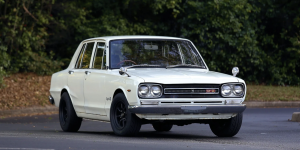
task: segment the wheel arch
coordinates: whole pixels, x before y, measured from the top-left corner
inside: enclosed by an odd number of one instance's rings
[[[68,95],[71,101],[71,103],[74,108],[76,114],[78,117],[78,114],[73,104],[73,101],[69,91],[70,91],[68,87],[65,87],[61,90],[59,102],[58,105],[59,108],[60,101],[62,94],[66,92]]]
[[[115,96],[120,93],[123,93],[128,103],[129,103],[128,95],[127,94],[125,91],[126,90],[121,87],[120,87],[118,88],[114,91],[114,92],[111,102],[112,102]]]
[[[64,88],[64,90],[63,88],[60,95],[62,96],[63,93],[66,92],[68,93],[67,89]]]
[[[66,92],[68,94],[72,104],[73,106],[73,101],[71,95],[70,97],[70,93],[68,87],[64,87],[61,91],[60,96],[60,98],[61,99],[62,94]],[[60,101],[59,99],[59,101],[60,103]],[[59,103],[58,104],[59,107]]]
[[[139,100],[137,96],[134,91],[136,91],[135,87],[133,86],[126,87],[120,86],[118,87],[117,87],[113,93],[112,101],[110,102],[112,102],[115,96],[119,93],[123,93],[127,101],[130,105],[137,105],[139,104]]]
[[[124,91],[120,88],[116,89],[113,95],[112,101],[114,97],[119,93],[123,93],[125,96],[127,100],[127,97]]]

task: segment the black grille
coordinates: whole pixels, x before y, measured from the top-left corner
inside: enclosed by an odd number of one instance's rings
[[[218,88],[221,86],[218,84],[165,84],[161,86],[163,86],[163,88]]]
[[[214,89],[208,88],[210,89],[206,88],[208,89],[203,88],[205,89],[193,89],[195,88],[187,89],[179,89],[181,88],[177,89],[172,88],[170,89],[164,89],[164,94],[208,94],[207,90],[214,90],[214,91],[210,93],[212,94],[218,94],[218,89]]]
[[[222,98],[219,92],[220,85],[218,84],[164,84],[166,85],[162,85],[164,92],[161,98]],[[212,90],[213,88],[214,92],[215,93],[207,93],[207,90]],[[202,89],[197,89],[197,88],[201,88]]]

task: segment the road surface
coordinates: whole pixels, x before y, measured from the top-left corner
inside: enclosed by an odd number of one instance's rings
[[[193,124],[185,126],[174,126],[170,132],[156,132],[151,125],[143,125],[140,132],[139,136],[135,137],[121,137],[114,135],[109,123],[84,120],[79,131],[75,133],[62,132],[58,120],[58,115],[9,118],[0,119],[0,150],[4,149],[43,150],[47,149],[51,150],[56,149],[83,149],[90,150],[94,149],[113,150],[131,150],[135,149],[148,150],[159,149],[168,150],[175,150],[179,149],[183,150],[204,149],[231,149],[235,150],[258,149],[296,149],[300,150],[300,122],[290,122],[291,117],[293,112],[300,112],[299,108],[248,108],[244,113],[244,117],[243,124],[240,131],[235,137],[227,138],[220,138],[215,136],[210,130],[209,125],[201,124]]]

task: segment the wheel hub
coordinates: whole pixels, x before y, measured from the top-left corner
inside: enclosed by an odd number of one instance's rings
[[[126,118],[126,108],[124,104],[123,103],[119,103],[116,108],[116,112],[115,115],[116,121],[117,123],[120,128],[124,128],[126,124],[127,119]]]

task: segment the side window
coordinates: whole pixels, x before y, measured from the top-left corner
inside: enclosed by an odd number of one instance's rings
[[[105,70],[106,68],[106,60],[105,47],[105,43],[101,42],[98,42],[96,46],[94,62],[94,68],[96,69],[100,69]]]
[[[85,69],[89,68],[89,66],[90,62],[93,49],[94,45],[94,42],[90,42],[92,43],[87,43],[85,50],[82,57],[81,64],[79,68],[80,69]]]
[[[82,59],[84,52],[86,44],[83,44],[82,48],[81,49],[80,53],[77,59],[77,62],[75,66],[76,70],[77,69],[82,67],[80,66],[82,61]]]

